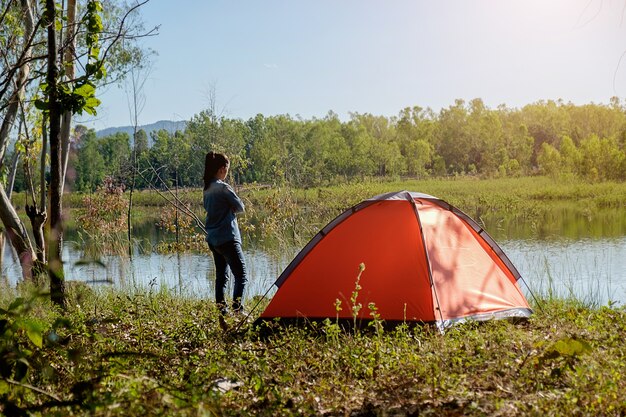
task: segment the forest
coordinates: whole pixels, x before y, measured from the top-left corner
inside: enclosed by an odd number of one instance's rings
[[[224,152],[231,158],[231,170],[235,183],[286,184],[301,187],[317,186],[374,177],[417,178],[467,175],[488,178],[536,175],[571,176],[589,181],[626,180],[626,104],[614,97],[609,105],[594,104],[576,105],[559,101],[541,101],[516,109],[500,106],[496,109],[488,109],[480,98],[467,102],[460,100],[437,113],[428,108],[415,107],[402,109],[397,116],[389,117],[353,113],[348,121],[343,121],[331,111],[325,117],[306,120],[288,115],[266,116],[260,114],[248,120],[219,117],[211,110],[203,111],[192,117],[185,130],[172,134],[162,129],[148,136],[142,129],[132,138],[124,132],[97,138],[96,132],[79,125],[73,131],[67,180],[69,189],[86,192],[96,190],[107,176],[115,178],[120,185],[128,186],[134,160],[140,174],[136,179],[135,187],[164,186],[197,187],[201,185],[204,155],[209,149]],[[23,170],[18,170],[15,191],[25,190]]]

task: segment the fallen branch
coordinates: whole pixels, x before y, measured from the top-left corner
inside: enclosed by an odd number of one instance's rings
[[[58,402],[62,401],[59,397],[42,389],[29,384],[19,382],[11,379],[5,378],[4,381],[12,385],[18,386],[24,388],[26,388],[30,390],[46,396]]]

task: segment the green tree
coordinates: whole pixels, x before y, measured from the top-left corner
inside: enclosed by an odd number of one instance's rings
[[[555,177],[560,173],[561,165],[561,156],[558,150],[552,145],[546,142],[543,142],[537,158],[538,165],[541,173]]]
[[[105,159],[95,132],[93,129],[85,133],[81,138],[77,153],[77,158],[75,163],[76,177],[76,190],[83,191],[91,192],[96,190],[102,183],[107,174]]]
[[[164,186],[169,187],[173,185],[173,179],[175,176],[172,155],[175,151],[174,146],[174,139],[172,134],[162,128],[161,130],[151,132],[152,146],[149,151],[149,158],[150,170],[144,175],[153,186],[158,187]],[[159,177],[164,184],[159,183]]]
[[[131,160],[136,162],[136,169],[143,174],[135,176],[136,187],[140,189],[148,188],[151,185],[145,181],[142,175],[150,173],[149,162],[149,145],[148,136],[144,129],[140,129],[134,136],[133,144],[134,144],[132,152]]]
[[[127,132],[118,132],[98,139],[98,149],[104,160],[107,172],[106,175],[110,175],[122,182],[123,179],[129,178],[130,170],[130,161],[131,153],[130,138]]]
[[[526,173],[531,172],[532,168],[531,162],[534,149],[534,138],[529,133],[525,124],[517,124],[517,120],[510,121],[507,115],[505,116],[503,125],[504,133],[504,145],[507,150],[510,162],[512,160],[517,161],[517,167],[515,172]]]
[[[308,181],[306,177],[307,167],[310,162],[305,152],[304,124],[293,119],[287,115],[283,115],[266,118],[260,115],[248,122],[248,126],[247,155],[250,162],[250,169],[253,173],[249,174],[255,180],[263,183],[278,184],[287,182],[297,185],[303,184]]]
[[[371,176],[375,174],[377,166],[370,156],[374,145],[374,139],[369,135],[364,126],[361,126],[354,118],[342,126],[342,135],[346,140],[346,142],[350,149],[349,159],[347,163],[348,174],[350,178]]]
[[[0,132],[0,165],[3,161],[6,141],[18,109],[27,109],[27,102],[34,102],[47,121],[42,129],[42,154],[45,156],[47,140],[50,140],[50,208],[49,217],[51,228],[48,256],[48,270],[50,274],[52,300],[63,305],[63,272],[60,257],[63,233],[61,216],[63,188],[70,148],[69,143],[72,115],[83,112],[94,114],[99,101],[95,96],[96,87],[123,73],[123,68],[135,54],[128,53],[134,34],[126,25],[128,14],[137,9],[140,3],[117,14],[122,8],[115,2],[108,2],[106,13],[98,0],[57,2],[50,0],[35,2],[24,0],[18,2],[2,2],[0,40],[10,39],[10,48],[0,48],[0,87],[0,117],[2,121]],[[19,254],[24,278],[30,278],[34,260],[29,235],[0,186],[0,217],[5,226],[15,231],[12,242]],[[33,195],[33,204],[27,210],[35,236],[39,235],[46,217],[45,189],[41,187],[41,201],[38,206]],[[46,170],[45,158],[41,157],[41,178]],[[126,44],[116,49],[116,45],[123,38]],[[30,73],[31,67],[37,67],[38,71]],[[33,132],[38,128],[27,126]]]
[[[561,141],[560,152],[562,159],[562,169],[561,167],[563,173],[572,174],[577,172],[579,168],[582,158],[581,152],[577,148],[572,139],[568,136],[564,136]]]
[[[369,157],[375,166],[375,174],[380,176],[395,175],[400,175],[406,173],[406,167],[404,158],[400,150],[400,146],[397,140],[395,126],[385,117],[368,114],[356,114],[352,114],[352,119],[362,126],[370,140]]]
[[[424,110],[420,107],[415,107],[411,108],[406,108],[401,111],[396,125],[397,137],[401,152],[405,160],[405,164],[408,175],[422,177],[427,174],[427,167],[431,166],[434,150],[432,144],[434,140],[434,135],[437,125],[433,112],[429,109]]]
[[[592,135],[582,140],[580,144],[580,152],[582,156],[580,164],[580,171],[581,175],[592,181],[612,179],[617,180],[624,179],[623,167],[624,155],[624,151],[620,149],[616,140],[607,138],[601,139],[596,135]]]
[[[428,173],[427,167],[432,164],[433,149],[430,143],[422,139],[417,139],[419,140],[409,142],[405,145],[404,156],[406,161],[407,171],[409,175],[421,178],[425,177]]]
[[[528,127],[529,134],[534,138],[534,148],[531,163],[537,163],[537,158],[543,143],[546,142],[558,149],[561,136],[568,134],[571,127],[571,120],[570,116],[564,107],[562,101],[547,100],[524,106],[520,111],[521,123]]]
[[[463,100],[455,100],[455,104],[446,109],[442,109],[439,114],[439,128],[435,133],[435,151],[443,160],[445,164],[447,173],[462,173],[466,172],[470,165],[471,145],[472,139],[466,129],[468,114]]]
[[[571,137],[575,144],[579,144],[583,139],[595,134],[602,138],[617,137],[624,129],[626,121],[626,115],[618,99],[616,97],[609,106],[597,104],[575,105],[571,103],[565,106],[571,122],[568,134]]]
[[[304,185],[317,185],[330,180],[334,180],[339,175],[345,175],[349,167],[350,149],[345,139],[342,135],[342,125],[337,115],[331,112],[324,119],[315,119],[305,124],[305,131],[302,145],[304,154],[305,164],[304,175],[305,181]]]
[[[196,185],[201,181],[204,168],[204,157],[208,151],[224,152],[229,158],[231,163],[231,174],[238,180],[242,178],[243,172],[246,168],[248,163],[246,149],[246,141],[245,136],[248,130],[245,124],[241,121],[217,116],[211,108],[194,115],[188,123],[184,133],[184,138],[187,145],[188,153],[185,158],[184,174],[186,178],[199,178],[193,181]]]
[[[488,176],[496,174],[501,166],[506,166],[508,163],[508,154],[504,145],[504,138],[502,124],[496,112],[489,110],[480,99],[475,99],[470,102],[470,109],[467,128],[469,132],[469,137],[472,138],[470,146],[470,163],[477,167],[478,172]]]

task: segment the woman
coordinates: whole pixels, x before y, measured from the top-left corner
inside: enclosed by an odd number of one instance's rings
[[[213,255],[216,271],[215,297],[219,310],[224,315],[227,311],[224,294],[228,277],[228,271],[231,270],[235,280],[232,309],[236,313],[242,312],[243,308],[242,303],[243,293],[247,279],[245,261],[242,250],[240,233],[235,215],[244,211],[244,205],[232,188],[224,181],[229,171],[229,160],[224,154],[210,152],[206,155],[205,162],[203,202],[207,214],[206,219],[206,240]]]

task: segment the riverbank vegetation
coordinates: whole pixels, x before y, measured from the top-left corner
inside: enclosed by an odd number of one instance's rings
[[[297,188],[286,186],[260,186],[252,184],[240,186],[237,191],[246,204],[246,213],[238,219],[248,243],[264,246],[285,244],[301,246],[326,224],[343,211],[365,199],[387,192],[406,190],[426,193],[446,200],[486,226],[487,231],[495,237],[506,236],[507,227],[534,227],[525,233],[528,238],[551,227],[559,213],[563,216],[574,216],[572,222],[593,232],[594,225],[601,226],[603,222],[614,226],[610,234],[621,237],[626,231],[626,224],[619,221],[626,206],[626,182],[609,182],[593,183],[571,179],[538,176],[515,178],[479,179],[471,177],[439,179],[372,179],[324,187]],[[91,193],[73,193],[67,196],[67,204],[71,209],[66,219],[70,227],[70,235],[77,229],[81,234],[76,239],[108,242],[107,248],[118,248],[121,253],[125,252],[127,227],[125,213],[129,197],[117,187],[108,186]],[[134,194],[134,228],[151,227],[156,223],[162,232],[163,242],[153,242],[159,251],[200,251],[206,249],[200,231],[193,218],[169,203],[174,199],[165,191],[144,190]],[[202,189],[180,189],[176,197],[202,221],[204,214],[201,206]],[[15,206],[21,206],[24,194],[18,193],[13,198]]]
[[[342,183],[368,178],[474,176],[483,178],[527,176],[540,174],[555,177],[568,176],[593,182],[626,179],[626,106],[615,97],[609,105],[594,104],[576,105],[559,101],[542,101],[519,108],[499,107],[491,110],[479,98],[466,102],[459,100],[438,112],[417,106],[401,109],[397,116],[389,117],[354,113],[349,120],[343,121],[331,111],[326,117],[308,120],[287,115],[271,116],[259,115],[248,120],[220,118],[210,110],[201,111],[187,123],[185,129],[174,133],[162,130],[149,134],[141,130],[132,138],[125,132],[98,138],[95,131],[80,126],[76,128],[70,156],[74,174],[68,178],[68,188],[77,191],[94,191],[108,175],[128,187],[147,188],[153,186],[199,187],[202,182],[203,156],[209,149],[224,152],[231,158],[232,182],[240,184],[252,183],[311,187]],[[19,191],[28,187],[20,168],[14,187]]]
[[[0,381],[0,411],[7,415],[179,415],[183,416],[242,415],[318,415],[323,416],[418,415],[546,415],[623,415],[626,411],[626,363],[622,342],[626,336],[626,313],[621,306],[591,308],[575,300],[542,300],[533,317],[525,325],[501,321],[461,325],[441,334],[427,327],[403,327],[390,331],[370,329],[342,332],[331,320],[312,330],[293,328],[261,340],[247,321],[237,330],[238,318],[227,317],[227,330],[219,324],[214,306],[208,301],[150,290],[128,291],[72,286],[69,291],[69,309],[62,314],[44,298],[23,287],[20,291],[3,288],[1,297],[0,358],[4,378]]]

